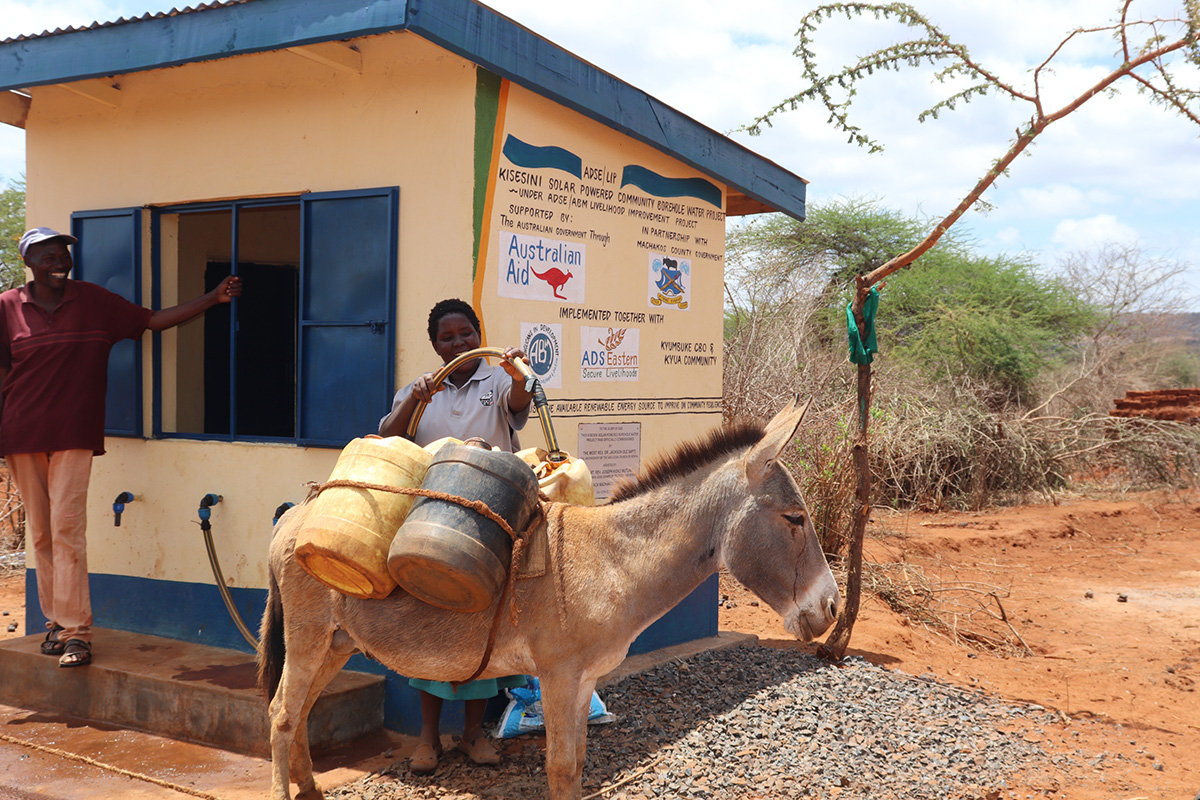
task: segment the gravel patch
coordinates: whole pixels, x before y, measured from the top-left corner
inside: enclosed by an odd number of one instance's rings
[[[914,677],[850,657],[837,666],[798,651],[752,646],[708,652],[625,679],[599,692],[617,722],[590,728],[583,794],[620,800],[664,798],[821,798],[905,800],[998,798],[1015,771],[1040,764],[1062,768],[1065,756],[1053,757],[1018,735],[999,730],[1019,717],[1034,725],[1053,721],[1042,707],[1018,705],[971,693],[926,676]],[[407,800],[420,797],[461,800],[545,797],[544,737],[528,735],[503,742],[504,761],[498,769],[474,766],[459,753],[447,752],[434,776],[413,776],[402,759],[381,772],[328,792],[330,800]]]

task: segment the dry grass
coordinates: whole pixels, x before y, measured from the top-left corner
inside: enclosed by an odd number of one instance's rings
[[[6,467],[0,462],[0,554],[8,553],[24,549],[24,509],[15,485]]]
[[[1005,611],[1004,602],[1011,594],[1008,588],[972,581],[940,581],[930,579],[921,567],[910,563],[866,563],[864,567],[863,584],[864,590],[880,598],[895,612],[956,643],[984,651],[1004,654],[1029,656],[1034,654]]]

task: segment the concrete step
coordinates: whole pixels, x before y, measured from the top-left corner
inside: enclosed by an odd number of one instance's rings
[[[93,630],[93,662],[87,667],[59,668],[57,659],[39,652],[44,633],[0,642],[0,704],[64,714],[258,756],[270,753],[266,699],[257,691],[255,662],[251,654],[153,636],[99,628]],[[309,736],[314,753],[383,728],[384,676],[343,671],[318,698],[309,718]]]

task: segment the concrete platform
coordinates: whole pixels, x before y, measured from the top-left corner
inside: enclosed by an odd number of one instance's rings
[[[270,792],[272,764],[268,759],[72,717],[0,704],[0,800],[185,800],[189,795],[214,800],[263,800]],[[314,769],[320,785],[329,788],[346,784],[408,758],[417,741],[382,729],[314,757]]]
[[[41,635],[0,642],[0,800],[171,800],[185,793],[214,800],[259,800],[269,792],[272,765],[265,755],[266,729],[265,703],[256,693],[252,659],[247,654],[108,630],[96,631],[96,660],[87,668],[59,669],[56,659],[40,654]],[[346,784],[408,759],[418,740],[381,728],[377,722],[373,732],[313,754],[318,782],[327,789]],[[168,696],[172,691],[189,692],[191,705],[210,706],[194,719],[211,729],[214,719],[234,730],[245,727],[245,732],[226,737],[240,746],[200,744],[194,730],[158,735],[140,718],[125,722],[110,718],[114,708],[129,716],[131,708],[161,719],[158,708],[178,708],[180,703]],[[601,689],[628,675],[708,650],[756,643],[757,636],[722,631],[714,636],[630,657],[599,683]],[[382,677],[344,672],[335,682],[366,680],[375,696],[370,709],[353,706],[343,714],[323,696],[313,714],[353,718],[370,714],[382,720]],[[62,709],[70,700],[75,706],[97,709],[87,718]],[[85,702],[91,686],[110,697],[107,702]],[[117,702],[112,692],[124,692],[130,696]],[[443,744],[453,746],[447,733]]]
[[[33,709],[144,731],[178,740],[199,743],[241,753],[266,756],[269,739],[266,702],[257,690],[255,661],[250,654],[164,638],[100,628],[93,630],[94,657],[91,666],[60,669],[56,658],[40,653],[41,634],[0,642],[0,704]],[[309,722],[309,736],[316,753],[383,728],[384,677],[344,671],[330,684],[314,706]]]

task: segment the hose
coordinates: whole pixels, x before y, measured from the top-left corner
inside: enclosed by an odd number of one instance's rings
[[[201,521],[200,525],[209,561],[219,593],[235,626],[250,646],[257,651],[260,643],[243,620],[234,603],[220,566],[212,536],[210,520],[211,507],[222,500],[220,495],[209,493],[202,498],[198,512]]]
[[[519,359],[505,359],[517,369],[526,380],[525,388],[533,395],[533,403],[543,431],[549,453],[547,460],[554,463],[562,462],[568,459],[568,454],[559,448],[550,417],[548,400],[540,383],[527,364]],[[482,347],[461,354],[443,365],[434,375],[432,381],[435,387],[439,387],[464,362],[486,357],[504,358],[504,350],[496,347]],[[419,400],[407,427],[407,436],[413,439],[427,403]]]

